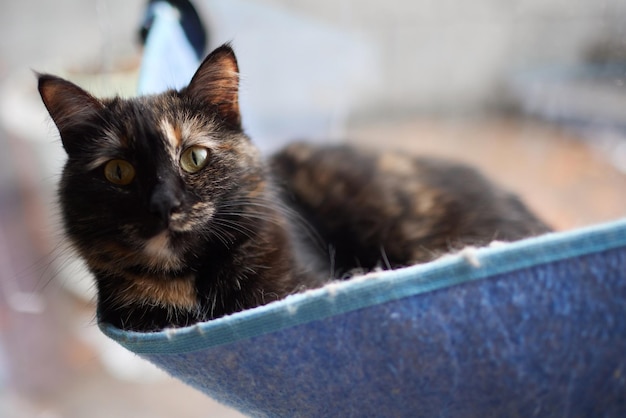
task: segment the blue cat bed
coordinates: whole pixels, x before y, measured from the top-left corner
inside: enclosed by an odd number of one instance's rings
[[[153,333],[126,332],[100,323],[103,332],[130,350],[211,397],[253,416],[314,417],[384,416],[389,417],[500,417],[561,416],[626,417],[626,219],[612,223],[564,233],[556,233],[491,248],[469,251],[426,264],[358,277],[261,307],[186,328]]]

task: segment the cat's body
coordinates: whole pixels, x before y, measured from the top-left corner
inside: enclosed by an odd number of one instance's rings
[[[52,76],[40,76],[39,91],[60,132],[68,156],[59,191],[66,233],[97,279],[99,319],[124,329],[148,331],[188,325],[273,301],[300,290],[315,287],[355,269],[371,269],[378,265],[394,267],[425,261],[466,244],[483,245],[494,239],[511,240],[548,231],[514,196],[504,193],[470,168],[428,159],[414,159],[396,154],[377,155],[344,147],[314,147],[300,143],[287,148],[266,164],[242,131],[238,106],[238,70],[233,51],[225,45],[210,54],[185,90],[135,99],[97,99],[73,84]]]
[[[308,222],[331,249],[333,275],[338,276],[356,270],[368,271],[376,267],[395,268],[432,260],[452,251],[468,246],[482,246],[494,241],[511,241],[546,232],[550,229],[535,217],[516,196],[495,185],[473,168],[453,162],[429,157],[419,157],[388,151],[373,152],[346,146],[319,147],[297,142],[289,146],[272,158],[272,171],[286,191],[285,198]]]

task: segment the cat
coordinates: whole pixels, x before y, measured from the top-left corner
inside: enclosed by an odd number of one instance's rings
[[[452,249],[486,244],[493,240],[514,240],[548,231],[548,227],[533,215],[517,197],[497,187],[472,168],[439,160],[361,150],[344,145],[324,146],[294,143],[266,161],[243,131],[238,101],[239,68],[231,46],[223,45],[208,55],[185,88],[151,96],[99,99],[67,80],[48,74],[38,74],[38,87],[42,100],[58,130],[68,157],[58,189],[65,233],[96,279],[99,320],[125,330],[149,332],[169,327],[181,327],[262,305],[334,280],[379,267],[396,268],[434,259]]]

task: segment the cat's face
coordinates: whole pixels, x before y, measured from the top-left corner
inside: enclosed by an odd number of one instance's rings
[[[187,88],[179,92],[172,91],[159,95],[126,100],[120,98],[99,100],[67,81],[51,76],[40,76],[39,89],[45,104],[59,129],[68,157],[60,188],[60,196],[67,233],[92,267],[118,265],[122,270],[137,265],[157,271],[175,270],[183,267],[184,259],[199,241],[214,239],[227,243],[235,239],[232,217],[242,212],[242,202],[249,201],[263,184],[262,169],[255,149],[241,130],[238,106],[238,78],[236,61],[231,49],[223,46],[211,54],[201,66]]]

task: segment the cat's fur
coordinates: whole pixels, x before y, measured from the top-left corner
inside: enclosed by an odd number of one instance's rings
[[[221,46],[206,58],[186,89],[131,99],[98,99],[68,81],[49,75],[39,75],[39,92],[60,133],[68,157],[59,191],[66,234],[97,280],[99,319],[124,329],[147,331],[183,326],[264,304],[358,269],[368,270],[378,266],[397,267],[425,261],[466,244],[483,245],[494,239],[510,241],[549,230],[531,214],[517,198],[491,184],[473,169],[432,159],[416,159],[396,154],[374,154],[343,146],[321,147],[294,143],[266,164],[241,128],[238,100],[238,66],[230,46]],[[104,166],[112,160],[124,160],[133,165],[135,176],[129,184],[118,186],[105,178]],[[208,149],[208,164],[192,175],[181,168],[181,154],[194,145]]]

